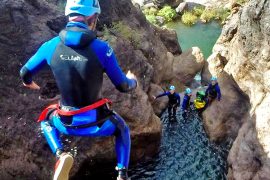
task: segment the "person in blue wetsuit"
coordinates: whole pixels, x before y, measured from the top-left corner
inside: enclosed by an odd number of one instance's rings
[[[69,21],[65,29],[61,31],[59,35],[45,43],[37,51],[20,70],[20,75],[25,86],[34,89],[41,89],[32,79],[32,76],[42,68],[45,64],[49,65],[52,71],[61,95],[59,107],[45,110],[46,118],[40,123],[45,137],[52,151],[58,159],[55,170],[54,176],[54,180],[67,180],[74,160],[72,156],[65,151],[60,138],[60,133],[75,136],[89,136],[94,137],[115,135],[115,142],[116,146],[117,162],[116,170],[118,171],[118,175],[117,180],[125,180],[129,178],[127,173],[130,155],[130,131],[126,123],[116,112],[112,111],[100,95],[104,71],[118,90],[122,92],[128,92],[136,88],[137,85],[136,76],[129,71],[126,76],[120,68],[112,48],[106,43],[96,38],[95,30],[98,17],[101,11],[98,0],[68,0],[66,6],[65,15],[69,17]]]
[[[219,102],[221,99],[221,91],[217,81],[217,77],[213,77],[215,76],[211,77],[211,82],[208,86],[208,88],[207,88],[205,93],[207,98],[208,98],[207,105],[208,107],[212,102],[213,100],[217,98]]]
[[[168,110],[169,118],[172,118],[172,109],[173,111],[173,116],[175,119],[176,115],[177,107],[181,106],[180,105],[180,98],[179,94],[175,92],[175,86],[171,85],[168,92],[165,92],[155,97],[154,95],[154,99],[161,98],[159,97],[167,96],[169,99],[168,106]]]
[[[190,107],[190,101],[192,94],[192,90],[190,88],[186,88],[185,93],[182,104],[182,107],[181,108],[183,113],[182,114],[183,117],[185,118]]]

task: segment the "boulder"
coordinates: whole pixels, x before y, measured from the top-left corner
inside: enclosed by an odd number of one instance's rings
[[[182,2],[182,4],[181,2],[177,8],[176,7],[176,12],[179,14],[184,14],[182,13],[188,9],[188,3],[186,2]]]
[[[218,78],[218,82],[221,89],[222,96],[221,101],[215,101],[204,111],[203,116],[203,120],[205,129],[211,141],[215,141],[216,143],[220,143],[228,141],[237,137],[238,131],[246,119],[248,115],[248,111],[250,108],[249,102],[249,98],[243,93],[234,80],[234,79],[224,72],[219,74]]]
[[[161,40],[164,44],[169,52],[170,52],[174,55],[180,55],[182,52],[180,45],[178,41],[178,39],[177,34],[175,30],[167,29],[168,28],[155,27],[155,31],[158,36],[159,36]]]
[[[194,47],[184,52],[179,56],[176,56],[174,59],[173,68],[173,72],[175,76],[172,83],[174,84],[178,84],[180,83],[185,85],[189,85],[193,80],[196,74],[200,72],[202,69],[205,63],[204,58],[202,53],[198,47]]]

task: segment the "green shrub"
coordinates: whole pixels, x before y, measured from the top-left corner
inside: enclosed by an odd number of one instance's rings
[[[156,16],[154,15],[146,15],[146,19],[152,24],[156,25],[157,23]]]
[[[216,18],[217,18],[217,13],[215,9],[205,9],[203,13],[201,14],[200,19],[205,22],[208,22]]]
[[[222,22],[224,22],[230,14],[230,10],[229,9],[219,8],[221,9],[216,9],[216,18],[220,20]]]
[[[152,6],[149,10],[149,15],[155,15],[156,16],[158,12],[158,9],[157,9],[153,7]]]
[[[202,6],[196,6],[195,8],[194,6],[193,13],[193,14],[197,16],[198,17],[200,17],[204,11],[206,9]]]
[[[185,13],[183,14],[181,19],[183,23],[190,26],[196,23],[197,21],[197,16],[192,13],[193,12],[185,11],[187,12],[183,12]]]
[[[149,8],[147,8],[143,10],[143,14],[148,15],[155,15],[156,16],[158,12],[158,9],[157,9],[153,7]]]
[[[177,15],[176,11],[169,6],[164,6],[157,14],[157,15],[162,17],[164,18],[166,22],[172,21]]]

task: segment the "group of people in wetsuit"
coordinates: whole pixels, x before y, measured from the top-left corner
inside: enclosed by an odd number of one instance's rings
[[[123,118],[110,108],[111,101],[101,97],[100,94],[102,86],[103,75],[105,72],[116,88],[121,92],[129,92],[133,90],[137,87],[137,77],[130,71],[125,75],[119,66],[113,50],[107,42],[97,39],[96,34],[96,24],[101,11],[98,0],[67,0],[65,14],[69,21],[64,29],[55,37],[44,43],[20,70],[20,75],[24,86],[31,89],[36,90],[40,89],[39,85],[34,82],[32,78],[39,70],[47,64],[53,73],[58,88],[61,95],[59,103],[51,105],[44,109],[39,119],[44,136],[52,152],[57,159],[53,176],[53,180],[68,180],[70,171],[74,162],[73,156],[64,147],[62,143],[61,134],[73,136],[88,136],[92,137],[111,136],[115,136],[115,146],[117,161],[116,169],[118,173],[117,180],[128,180],[128,168],[130,156],[131,143],[130,136],[130,130]],[[170,91],[156,97],[169,96],[169,114],[172,110],[175,116],[177,108],[180,106],[180,96],[175,91],[175,87],[171,86]],[[187,89],[182,107],[185,113],[190,103],[191,91]],[[220,100],[220,91],[217,84],[211,84],[206,92],[213,96],[217,92]],[[213,98],[208,101],[213,101]]]
[[[183,99],[181,108],[182,110],[182,115],[185,119],[186,118],[188,110],[189,111],[192,104],[194,105],[195,109],[198,111],[199,115],[214,101],[217,97],[218,102],[219,101],[221,100],[221,93],[220,88],[217,81],[217,78],[213,76],[211,79],[211,83],[207,87],[206,91],[198,91],[196,94],[196,98],[195,98],[193,103],[191,101],[192,94],[192,90],[190,88],[186,88],[185,91]],[[169,88],[169,91],[163,93],[153,97],[155,100],[160,97],[167,96],[169,100],[167,110],[168,108],[168,113],[169,119],[174,119],[176,118],[176,114],[177,108],[181,106],[180,105],[181,99],[179,94],[175,92],[175,86],[171,85]]]

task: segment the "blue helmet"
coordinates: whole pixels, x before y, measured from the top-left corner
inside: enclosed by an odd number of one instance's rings
[[[169,90],[175,90],[175,86],[171,85],[169,88]]]
[[[217,81],[217,77],[213,76],[211,77],[211,81]]]
[[[85,16],[91,16],[97,13],[98,14],[102,13],[101,12],[100,5],[98,0],[67,0],[67,2],[65,10],[65,15],[67,16],[74,13],[77,14],[79,14]]]
[[[187,94],[191,94],[192,92],[193,91],[189,88],[186,88],[185,93]]]

